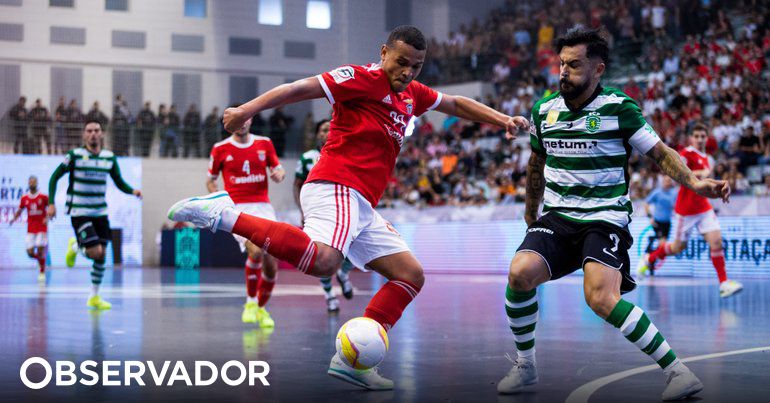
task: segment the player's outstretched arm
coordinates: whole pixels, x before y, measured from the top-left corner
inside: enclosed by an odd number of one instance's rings
[[[659,141],[659,142],[648,151],[646,155],[657,163],[663,172],[677,182],[702,196],[709,198],[720,198],[725,202],[729,201],[731,190],[727,181],[710,179],[709,178],[699,179],[694,174],[682,161],[679,155],[676,151]]]
[[[309,77],[286,84],[280,85],[270,90],[248,102],[236,108],[228,108],[224,111],[223,118],[224,125],[226,130],[231,133],[237,131],[247,120],[263,110],[275,108],[289,104],[296,103],[305,100],[320,98],[325,96],[323,89],[317,78],[313,77]]]
[[[546,157],[536,152],[532,152],[527,167],[525,203],[525,211],[524,218],[528,226],[535,222],[538,217],[539,206],[543,198],[545,186],[544,172]]]
[[[122,177],[122,175],[116,158],[114,158],[112,168],[110,171],[110,175],[113,181],[118,189],[127,194],[131,194],[141,199],[143,193],[138,189],[134,189],[129,185],[125,181]]]
[[[521,131],[527,130],[529,126],[529,120],[520,116],[510,117],[483,104],[467,97],[450,95],[444,94],[440,103],[436,108],[438,111],[461,118],[473,121],[487,123],[498,126],[506,130],[506,138],[511,140],[516,138],[516,135]]]

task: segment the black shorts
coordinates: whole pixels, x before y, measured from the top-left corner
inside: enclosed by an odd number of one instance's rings
[[[77,241],[79,246],[88,248],[99,244],[106,245],[111,239],[111,229],[107,216],[90,217],[86,216],[71,217],[72,225],[76,235]]]
[[[671,221],[665,222],[653,220],[652,227],[655,233],[656,239],[668,238],[671,226]]]
[[[594,261],[619,271],[622,275],[621,294],[631,291],[637,286],[630,273],[630,262],[628,250],[634,242],[626,226],[621,228],[611,224],[602,222],[581,223],[567,219],[555,213],[551,213],[543,216],[528,228],[526,236],[517,251],[527,251],[536,253],[544,259],[551,275],[551,280],[558,279],[584,267],[586,261]]]

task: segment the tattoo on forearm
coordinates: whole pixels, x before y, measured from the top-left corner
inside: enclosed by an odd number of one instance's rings
[[[678,154],[674,150],[667,146],[660,143],[648,151],[648,156],[654,160],[664,173],[670,177],[675,181],[688,188],[692,189],[694,183],[696,178],[692,171],[682,162]]]
[[[540,203],[543,197],[545,186],[544,174],[545,157],[533,152],[530,157],[527,169],[526,191],[525,200],[525,217],[536,219]]]

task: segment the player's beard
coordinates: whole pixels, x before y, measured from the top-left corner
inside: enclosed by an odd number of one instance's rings
[[[587,90],[590,84],[590,80],[586,79],[583,83],[577,84],[570,82],[569,80],[561,79],[560,82],[560,89],[562,97],[566,100],[573,100],[577,98]],[[565,84],[568,86],[565,89]]]
[[[30,193],[34,193],[33,194],[37,192],[37,187],[30,186],[29,189]]]

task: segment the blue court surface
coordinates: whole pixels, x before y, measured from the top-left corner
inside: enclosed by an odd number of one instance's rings
[[[0,401],[13,401],[181,401],[291,402],[295,401],[438,402],[494,401],[499,402],[658,402],[666,379],[652,361],[591,311],[583,301],[582,277],[570,276],[539,288],[540,320],[537,325],[536,344],[540,382],[517,396],[497,396],[494,384],[511,369],[505,353],[515,353],[504,310],[505,275],[430,274],[420,295],[390,332],[391,349],[379,372],[395,381],[396,389],[388,392],[366,392],[325,375],[338,327],[348,319],[361,315],[370,297],[384,281],[378,275],[356,272],[351,275],[357,291],[352,301],[343,300],[340,314],[328,315],[318,280],[290,271],[280,271],[277,285],[268,307],[277,325],[272,332],[241,323],[240,316],[245,293],[242,270],[109,269],[101,294],[113,304],[113,310],[95,313],[85,308],[90,279],[87,270],[52,269],[45,284],[38,283],[34,269],[0,269]],[[745,291],[725,301],[719,298],[716,278],[654,278],[645,279],[626,299],[644,308],[678,355],[702,380],[706,388],[690,400],[706,402],[766,402],[770,393],[770,280],[743,278]],[[186,386],[182,380],[171,386],[155,386],[149,373],[141,377],[153,386],[55,386],[56,373],[48,385],[38,390],[27,389],[20,380],[20,365],[30,357],[42,357],[54,366],[54,361],[152,361],[159,367],[166,361],[182,361],[193,379],[194,361],[210,361],[221,368],[228,360],[268,362],[270,386],[227,385],[220,379],[211,386]],[[27,372],[31,382],[42,381],[45,372],[40,365],[31,365]],[[123,366],[114,379],[122,379]]]

